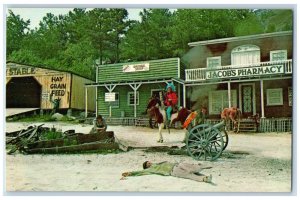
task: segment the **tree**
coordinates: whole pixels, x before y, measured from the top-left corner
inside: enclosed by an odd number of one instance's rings
[[[9,14],[7,18],[7,29],[6,33],[7,39],[7,50],[6,48],[7,53],[7,57],[9,57],[13,51],[16,51],[20,49],[21,47],[20,45],[23,39],[26,35],[28,30],[29,30],[30,20],[28,20],[24,21],[19,15],[15,15],[11,10],[8,10]]]
[[[144,9],[140,14],[141,18],[141,22],[136,21],[132,23],[122,43],[122,47],[123,57],[127,58],[131,60],[144,60],[164,58],[170,57],[172,54],[170,42],[171,36],[172,19],[172,15],[168,9]]]
[[[110,21],[110,28],[111,30],[108,35],[109,39],[110,46],[110,50],[108,52],[108,56],[111,63],[116,63],[120,61],[120,57],[121,51],[120,46],[122,39],[125,35],[126,31],[128,28],[131,22],[130,20],[127,20],[128,16],[128,11],[125,9],[109,9]]]
[[[105,63],[103,61],[107,59],[106,50],[110,49],[109,48],[108,42],[109,38],[108,34],[110,30],[111,32],[109,21],[110,23],[110,17],[107,9],[100,8],[96,8],[88,12],[88,18],[86,22],[86,27],[88,31],[88,35],[92,43],[94,48],[98,50],[98,55],[100,65],[101,64]]]
[[[273,32],[284,31],[293,30],[293,10],[283,9],[277,9],[273,10],[267,9],[263,9],[265,10],[256,10],[255,13],[263,27],[264,27],[264,32]]]

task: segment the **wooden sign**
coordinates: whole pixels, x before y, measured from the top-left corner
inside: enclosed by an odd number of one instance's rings
[[[140,64],[124,65],[123,67],[123,71],[124,73],[129,72],[134,72],[145,71],[149,71],[149,63],[140,63]]]
[[[238,69],[223,69],[211,71],[207,71],[206,73],[206,77],[207,79],[222,78],[236,77],[249,76],[257,76],[268,75],[284,73],[284,66],[282,65],[274,65],[270,66],[264,66],[248,68],[242,68],[242,67]]]
[[[115,93],[105,93],[105,102],[110,102],[115,101]]]

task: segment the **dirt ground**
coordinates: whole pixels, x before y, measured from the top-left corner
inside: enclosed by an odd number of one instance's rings
[[[292,133],[257,133],[229,134],[229,144],[220,158],[213,162],[207,161],[197,161],[186,155],[170,155],[166,152],[145,152],[143,148],[160,145],[175,146],[181,146],[185,131],[172,129],[169,135],[165,129],[163,132],[165,143],[161,144],[155,143],[158,137],[157,130],[144,127],[109,126],[108,130],[114,131],[116,138],[125,144],[138,148],[133,150],[116,154],[80,154],[58,155],[26,155],[20,154],[6,155],[5,181],[6,191],[97,191],[120,192],[128,191],[133,192],[213,192],[291,192],[292,160]],[[203,174],[212,174],[213,179],[211,184],[168,176],[151,175],[136,177],[129,177],[124,180],[120,180],[122,172],[138,170],[142,170],[142,164],[146,159],[155,162],[165,161],[176,162],[199,163],[212,166],[212,168],[203,170]],[[77,132],[88,133],[92,125],[79,125],[59,123],[47,123],[43,126],[62,128],[62,131],[73,129]],[[8,132],[28,127],[30,123],[6,123],[6,131]]]

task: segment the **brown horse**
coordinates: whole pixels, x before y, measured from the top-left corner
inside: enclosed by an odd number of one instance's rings
[[[239,131],[240,122],[241,116],[242,115],[240,109],[239,109],[235,107],[230,107],[232,108],[226,108],[222,111],[221,115],[221,119],[224,120],[226,129],[229,130],[229,121],[230,119],[233,123],[234,127],[234,132],[238,133]]]

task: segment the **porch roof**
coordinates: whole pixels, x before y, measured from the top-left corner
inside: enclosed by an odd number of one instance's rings
[[[171,78],[152,79],[142,80],[138,80],[126,81],[128,80],[120,81],[112,81],[100,82],[85,84],[85,87],[94,87],[99,86],[116,85],[124,85],[139,84],[143,84],[160,83],[165,83],[173,81],[180,83],[180,84],[184,84],[185,82],[184,80],[177,78],[173,78],[169,77]]]

